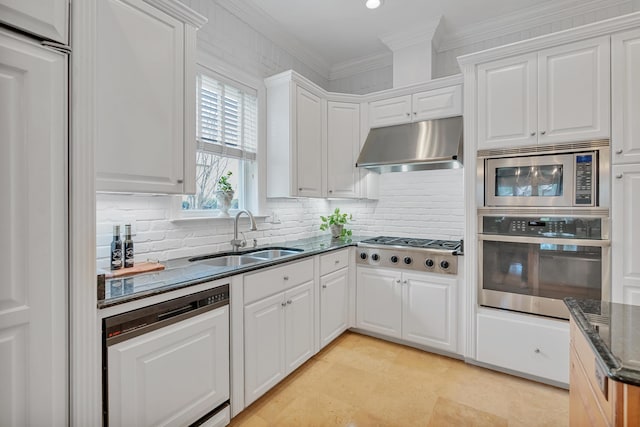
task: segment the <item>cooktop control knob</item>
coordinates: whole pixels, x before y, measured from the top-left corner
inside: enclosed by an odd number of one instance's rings
[[[434,266],[434,261],[432,259],[428,259],[425,261],[425,265],[430,268]]]
[[[375,253],[371,255],[372,260],[374,261],[378,261],[379,259],[379,255]]]
[[[407,256],[407,257],[404,258],[403,261],[405,264],[410,265],[412,262],[412,258]]]
[[[445,260],[443,260],[442,262],[441,260],[440,267],[445,270],[449,268],[449,262]]]
[[[366,260],[367,258],[367,254],[365,252],[361,252],[360,254],[360,258],[363,260]]]
[[[398,257],[394,255],[395,256],[391,256],[390,261],[391,259],[391,262],[395,264],[396,263],[398,262]]]

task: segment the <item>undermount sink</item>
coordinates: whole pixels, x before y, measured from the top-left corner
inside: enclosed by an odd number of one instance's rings
[[[203,264],[219,267],[233,267],[251,264],[260,262],[264,262],[264,258],[260,258],[252,256],[248,254],[246,255],[226,255],[202,260],[198,260]]]
[[[266,248],[245,252],[241,254],[236,253],[218,254],[207,255],[190,258],[188,261],[193,262],[197,261],[206,265],[218,267],[234,267],[252,264],[276,259],[297,254],[303,251],[302,249],[276,247],[274,248]]]

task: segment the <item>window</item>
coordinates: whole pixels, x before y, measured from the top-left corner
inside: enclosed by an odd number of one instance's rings
[[[236,82],[226,80],[222,77],[203,69],[197,75],[197,135],[196,174],[196,194],[183,197],[182,210],[208,210],[220,208],[216,199],[217,183],[221,177],[227,177],[234,191],[231,209],[240,209],[245,208],[249,193],[255,185],[254,181],[257,145],[257,91]]]

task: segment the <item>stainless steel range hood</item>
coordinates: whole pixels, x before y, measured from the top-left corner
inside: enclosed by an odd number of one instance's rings
[[[392,172],[458,168],[462,167],[463,143],[463,123],[462,116],[424,121],[392,126],[371,129],[358,158],[356,166],[370,169],[379,172]]]

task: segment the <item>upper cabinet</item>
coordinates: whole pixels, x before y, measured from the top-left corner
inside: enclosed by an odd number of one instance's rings
[[[327,193],[328,197],[334,197],[355,198],[359,196],[359,171],[355,166],[359,154],[360,128],[360,104],[356,103],[329,101],[327,107],[328,113],[327,117],[328,129]]]
[[[500,148],[609,138],[610,58],[609,36],[605,36],[563,45],[524,55],[484,63],[477,66],[477,81],[478,149]]]
[[[454,116],[462,114],[462,88],[459,84],[447,87],[401,96],[374,101],[369,103],[369,124],[370,128],[401,124],[417,121]]]
[[[196,127],[195,106],[195,30],[207,20],[174,1],[146,0],[105,0],[97,2],[97,53],[96,98],[97,120],[96,173],[96,190],[103,191],[166,193],[189,193],[195,191],[195,131]]]
[[[638,81],[638,73],[640,73],[640,28],[631,31],[615,34],[611,38],[612,59],[612,164],[640,163],[640,118],[640,81]]]
[[[69,0],[0,0],[0,21],[10,26],[16,27],[29,33],[64,44],[69,44]]]
[[[299,79],[290,71],[266,80],[267,98],[267,197],[324,197],[323,183],[326,164],[325,154],[326,136],[326,101],[319,90]]]

